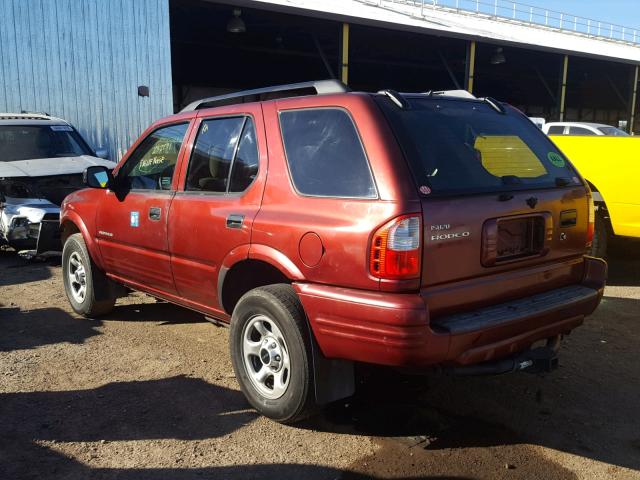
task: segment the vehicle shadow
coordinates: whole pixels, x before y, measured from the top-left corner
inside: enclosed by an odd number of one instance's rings
[[[188,309],[163,301],[159,300],[153,303],[137,303],[117,304],[112,312],[100,318],[101,321],[107,322],[111,321],[128,322],[142,322],[149,321],[158,323],[162,325],[187,324],[194,323],[203,323],[207,322],[203,315]]]
[[[81,344],[87,339],[100,333],[97,329],[102,323],[98,321],[76,318],[65,311],[58,308],[44,308],[29,310],[22,310],[17,307],[5,307],[0,309],[0,351],[7,351],[23,349],[30,349],[40,346],[66,342],[74,344]]]
[[[609,248],[607,261],[609,266],[608,273],[607,285],[612,286],[640,286],[640,242],[636,240],[616,239]]]
[[[0,287],[11,285],[15,285],[49,279],[52,275],[49,267],[59,265],[59,259],[54,257],[44,260],[27,260],[19,256],[14,250],[1,248],[0,251]]]
[[[93,442],[96,450],[109,442],[158,439],[201,440],[220,437],[234,432],[256,419],[257,414],[247,408],[247,404],[240,392],[185,376],[177,376],[160,380],[113,383],[87,390],[27,392],[0,394],[0,423],[3,427],[0,437],[0,478],[34,479],[38,478],[142,480],[146,479],[179,480],[207,478],[238,480],[257,479],[327,479],[347,478],[351,480],[377,479],[377,477],[320,466],[293,464],[265,464],[191,468],[96,468],[62,454],[42,443],[75,442]],[[464,480],[464,477],[414,477],[435,480],[455,479]]]
[[[352,434],[369,435],[400,439],[425,450],[434,451],[466,448],[526,444],[538,445],[631,469],[640,470],[640,397],[639,392],[640,364],[637,360],[640,310],[640,300],[613,298],[605,298],[599,310],[565,340],[561,349],[559,370],[545,375],[517,374],[489,377],[409,376],[390,370],[365,371],[355,398],[334,404],[321,415],[305,423],[302,428]]]
[[[46,447],[32,443],[25,446],[19,459],[9,458],[0,465],[0,477],[5,478],[18,478],[22,480],[47,478],[48,479],[85,480],[89,478],[95,480],[200,480],[204,479],[227,480],[343,480],[383,480],[384,477],[373,476],[356,472],[339,470],[334,468],[313,465],[277,463],[190,468],[100,468],[92,467],[74,460]],[[472,480],[471,477],[451,476],[421,476],[417,477],[392,477],[396,480]],[[31,464],[24,464],[30,460]]]
[[[6,393],[0,394],[0,417],[4,437],[71,442],[158,439],[174,439],[191,440],[212,438],[230,433],[256,418],[257,414],[249,410],[242,394],[238,391],[208,383],[201,379],[181,376],[156,380],[112,383],[93,389],[85,390]]]

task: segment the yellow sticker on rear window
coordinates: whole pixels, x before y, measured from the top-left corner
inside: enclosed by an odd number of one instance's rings
[[[542,163],[519,136],[478,136],[475,141],[474,147],[481,155],[481,162],[483,166],[488,172],[497,177],[511,176],[515,176],[523,178],[535,178],[547,174],[547,171]]]

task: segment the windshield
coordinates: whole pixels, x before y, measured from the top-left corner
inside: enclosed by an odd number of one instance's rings
[[[76,131],[68,125],[0,125],[0,161],[10,162],[22,160],[61,157],[70,157],[84,155],[92,155],[92,152]]]
[[[604,126],[606,127],[598,127],[598,130],[607,136],[621,136],[625,137],[630,135],[626,132],[617,128],[609,126]]]
[[[562,154],[531,121],[510,106],[503,115],[486,102],[426,97],[407,97],[411,107],[401,110],[384,97],[376,97],[388,118],[404,152],[421,193],[475,193],[555,187],[581,183]]]

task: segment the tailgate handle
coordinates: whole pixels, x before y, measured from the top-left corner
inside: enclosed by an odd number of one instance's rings
[[[561,212],[560,217],[560,224],[561,228],[571,227],[576,226],[577,222],[577,210],[570,210]]]

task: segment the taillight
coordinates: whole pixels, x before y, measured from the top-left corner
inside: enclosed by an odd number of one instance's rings
[[[587,228],[586,247],[590,248],[592,245],[595,229],[595,208],[592,196],[590,191],[587,196],[588,202],[588,223]]]
[[[392,279],[403,279],[416,278],[420,276],[421,255],[421,215],[405,215],[392,220],[374,233],[371,246],[369,267],[371,274],[379,278]]]

